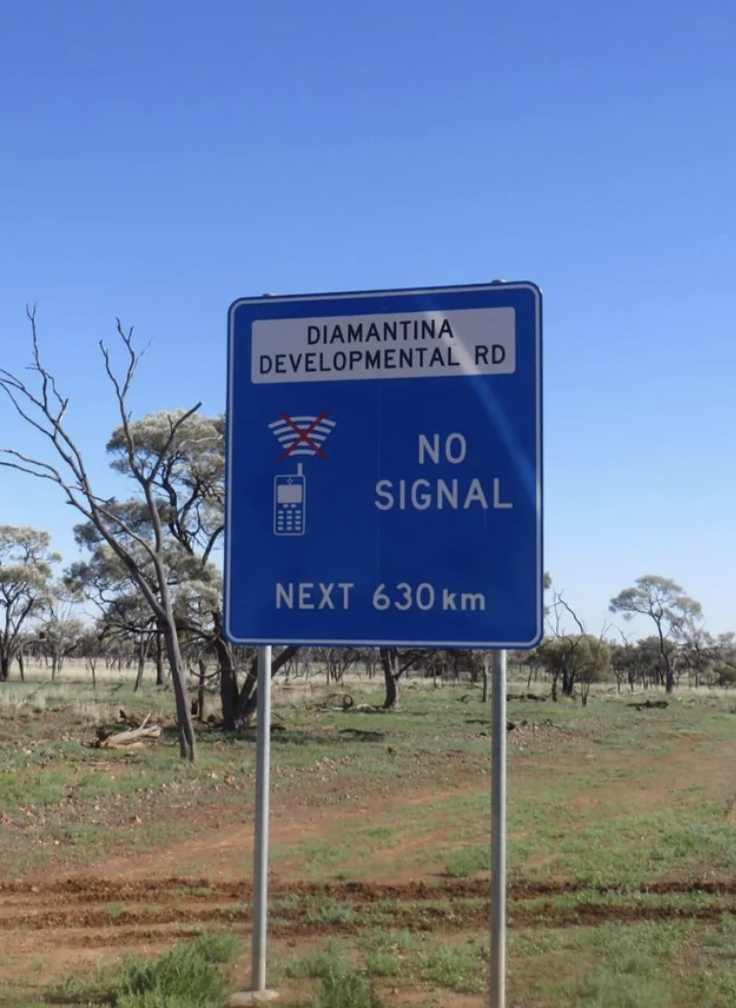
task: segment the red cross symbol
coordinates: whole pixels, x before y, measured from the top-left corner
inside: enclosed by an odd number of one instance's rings
[[[297,437],[281,456],[282,461],[288,457],[295,449],[299,444],[305,444],[321,458],[326,460],[328,458],[321,448],[310,436],[311,432],[328,416],[328,411],[325,410],[306,427],[302,428],[286,414],[282,412],[281,417],[294,431],[297,435]]]

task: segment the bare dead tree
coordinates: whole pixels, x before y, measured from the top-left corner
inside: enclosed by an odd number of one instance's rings
[[[547,615],[547,624],[553,636],[540,647],[547,654],[552,678],[552,698],[557,701],[557,680],[562,676],[562,694],[573,697],[576,681],[580,684],[582,705],[587,706],[591,685],[597,673],[610,663],[610,650],[605,637],[609,627],[605,622],[597,639],[588,634],[584,623],[560,591],[554,591],[552,613]],[[563,617],[565,613],[573,620],[578,631],[577,635],[564,632]]]
[[[49,441],[59,461],[55,464],[25,455],[10,448],[0,448],[0,464],[58,485],[71,505],[93,525],[124,566],[154,615],[163,637],[174,689],[181,756],[189,760],[195,759],[195,738],[187,696],[185,672],[180,649],[165,557],[165,535],[154,493],[154,481],[180,426],[201,407],[199,403],[172,421],[170,435],[157,457],[146,464],[137,454],[127,402],[137,368],[146,349],[136,351],[133,342],[133,329],[125,330],[117,319],[117,330],[128,360],[121,380],[115,373],[108,348],[102,340],[99,344],[106,373],[116,396],[130,472],[137,483],[151,519],[152,534],[149,539],[130,526],[110,504],[95,494],[80,450],[68,431],[65,422],[69,401],[59,392],[55,378],[41,362],[35,307],[26,309],[31,328],[33,363],[28,367],[36,376],[36,388],[32,388],[19,377],[4,369],[0,369],[0,385],[21,417]]]

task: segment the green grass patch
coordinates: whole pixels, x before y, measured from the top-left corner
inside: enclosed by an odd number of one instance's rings
[[[137,956],[124,959],[116,968],[100,970],[90,978],[83,980],[70,978],[49,989],[46,999],[49,1003],[106,1006],[113,1008],[224,1008],[232,994],[233,986],[229,972],[222,967],[234,962],[241,950],[239,939],[227,932],[204,934],[191,943],[181,943],[155,960]]]
[[[606,962],[589,973],[580,984],[575,1001],[576,1008],[669,1008],[672,1003],[671,986],[658,971],[658,965],[643,955],[633,955]]]
[[[344,945],[338,942],[330,942],[326,949],[298,957],[285,964],[282,971],[287,978],[307,978],[318,981],[309,1008],[379,1008],[380,1002],[373,983],[373,977],[387,974],[358,968],[349,956]]]
[[[445,857],[445,873],[453,878],[467,878],[484,871],[488,871],[490,864],[490,846],[481,844],[472,844],[458,849]]]
[[[380,1000],[375,990],[371,979],[349,967],[341,967],[327,975],[320,980],[312,1002],[312,1008],[380,1008]]]

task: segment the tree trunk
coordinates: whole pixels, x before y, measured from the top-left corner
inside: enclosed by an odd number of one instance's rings
[[[224,730],[231,730],[235,729],[236,709],[238,694],[237,675],[234,666],[232,652],[229,644],[220,633],[219,629],[213,643],[218,662],[221,709]]]
[[[134,691],[136,691],[141,687],[146,663],[150,649],[151,643],[151,638],[150,634],[141,634],[138,642],[137,661],[137,671]]]
[[[572,674],[566,666],[562,671],[562,694],[568,697],[572,697],[574,692],[575,676],[573,672]]]
[[[483,656],[482,679],[482,702],[487,704],[489,697],[489,657],[488,652],[485,652]]]
[[[382,706],[384,710],[400,711],[402,709],[399,680],[401,674],[399,666],[398,652],[392,648],[380,648],[380,659],[384,675],[385,691],[385,699]]]
[[[251,663],[248,673],[238,696],[235,715],[235,727],[239,729],[246,727],[256,710],[257,706],[257,655]],[[296,645],[285,648],[279,656],[272,660],[271,676],[272,680],[286,662],[296,655],[299,649]]]
[[[10,656],[4,653],[0,657],[0,682],[8,681],[10,666]]]
[[[660,633],[660,660],[658,664],[658,670],[659,676],[658,685],[664,685],[667,694],[671,694],[674,689],[674,669],[668,653],[665,647],[663,638]]]
[[[25,682],[25,674],[24,657],[22,649],[21,649],[16,656],[19,670],[19,674],[21,682]]]
[[[199,721],[203,723],[205,720],[205,712],[206,692],[205,687],[207,672],[207,664],[204,658],[199,658],[198,662],[199,676],[197,702],[197,716]]]
[[[237,698],[234,720],[234,727],[239,730],[246,727],[256,710],[257,704],[257,657],[252,662]],[[273,679],[274,672],[272,664],[271,674]]]
[[[164,659],[164,650],[162,638],[160,634],[157,634],[156,641],[156,685],[159,687],[163,686],[165,682]]]
[[[175,703],[178,725],[180,754],[182,758],[194,762],[196,754],[195,736],[187,694],[186,683],[186,675],[180,652],[178,637],[172,613],[170,622],[165,623],[162,627],[165,648],[171,674],[175,698]]]

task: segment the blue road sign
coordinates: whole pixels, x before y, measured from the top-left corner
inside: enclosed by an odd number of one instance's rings
[[[318,644],[531,649],[541,640],[543,612],[542,497],[541,292],[527,282],[457,287],[236,300],[229,312],[228,434],[225,581],[225,631],[234,643]]]

